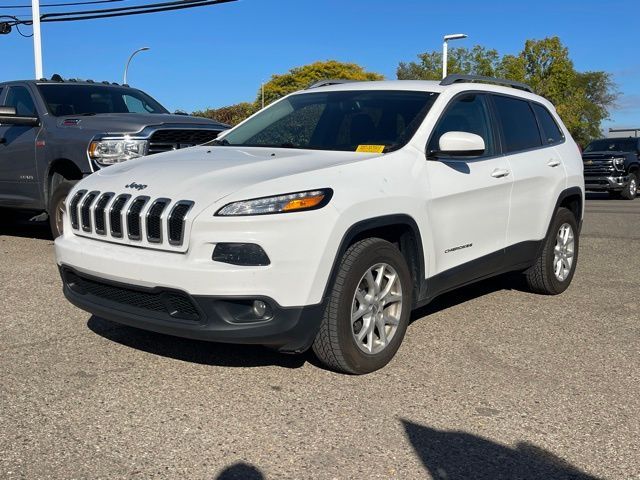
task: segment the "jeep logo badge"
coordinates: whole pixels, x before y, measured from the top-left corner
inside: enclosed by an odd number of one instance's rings
[[[139,190],[137,191],[143,190],[147,188],[147,185],[135,183],[136,182],[133,182],[125,186],[125,188],[129,188]]]

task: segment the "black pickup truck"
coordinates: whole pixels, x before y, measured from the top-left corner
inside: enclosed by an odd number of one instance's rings
[[[614,138],[594,140],[587,145],[583,152],[584,173],[586,190],[597,191],[608,191],[611,195],[631,200],[637,196],[640,173],[640,138]]]
[[[51,80],[29,81],[13,81],[0,83],[0,207],[21,209],[46,214],[39,217],[44,218],[48,215],[54,237],[61,233],[64,201],[73,184],[81,178],[109,165],[139,157],[192,146],[210,141],[229,126],[208,119],[171,114],[159,103],[141,90],[107,82],[64,80],[56,74]]]

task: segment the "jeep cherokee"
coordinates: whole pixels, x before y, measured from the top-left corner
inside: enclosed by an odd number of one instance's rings
[[[584,199],[583,167],[578,148],[550,103],[522,84],[483,77],[451,76],[442,81],[323,82],[281,99],[205,146],[130,161],[98,172],[76,184],[67,201],[64,234],[54,242],[65,295],[72,303],[98,316],[127,325],[178,336],[221,342],[264,344],[292,354],[311,348],[325,366],[358,375],[380,369],[395,355],[406,332],[411,311],[447,291],[500,273],[523,271],[532,291],[556,295],[568,288],[576,268]]]

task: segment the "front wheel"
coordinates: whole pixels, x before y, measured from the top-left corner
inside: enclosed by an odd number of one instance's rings
[[[626,186],[620,194],[620,197],[627,200],[632,200],[636,198],[638,189],[638,177],[636,173],[630,173],[629,177],[629,181]]]
[[[54,239],[63,234],[63,225],[64,203],[69,193],[75,184],[75,181],[61,180],[56,186],[51,195],[49,205],[49,219],[51,231]]]
[[[322,323],[313,345],[313,351],[322,363],[335,370],[353,374],[364,374],[382,368],[393,358],[403,339],[409,322],[413,289],[410,272],[403,255],[393,244],[379,238],[369,238],[356,243],[347,250],[342,259],[325,310]]]
[[[579,243],[579,235],[577,222],[573,213],[565,208],[558,208],[542,250],[535,264],[527,270],[525,274],[530,290],[537,293],[552,295],[560,294],[567,289],[574,275],[578,259]]]

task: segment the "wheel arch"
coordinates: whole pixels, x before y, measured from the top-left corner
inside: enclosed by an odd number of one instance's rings
[[[415,305],[423,296],[425,284],[425,264],[422,237],[416,221],[410,216],[406,214],[392,214],[362,220],[352,225],[344,234],[334,258],[332,267],[324,290],[323,299],[326,299],[337,274],[339,263],[344,254],[351,245],[366,238],[381,238],[394,244],[399,248],[409,267],[413,282],[413,304]]]
[[[79,180],[83,178],[83,174],[79,167],[71,160],[64,158],[60,158],[51,162],[47,170],[46,179],[44,186],[44,194],[45,204],[48,210],[51,195],[57,184],[54,186],[55,178],[56,173],[65,180]]]

